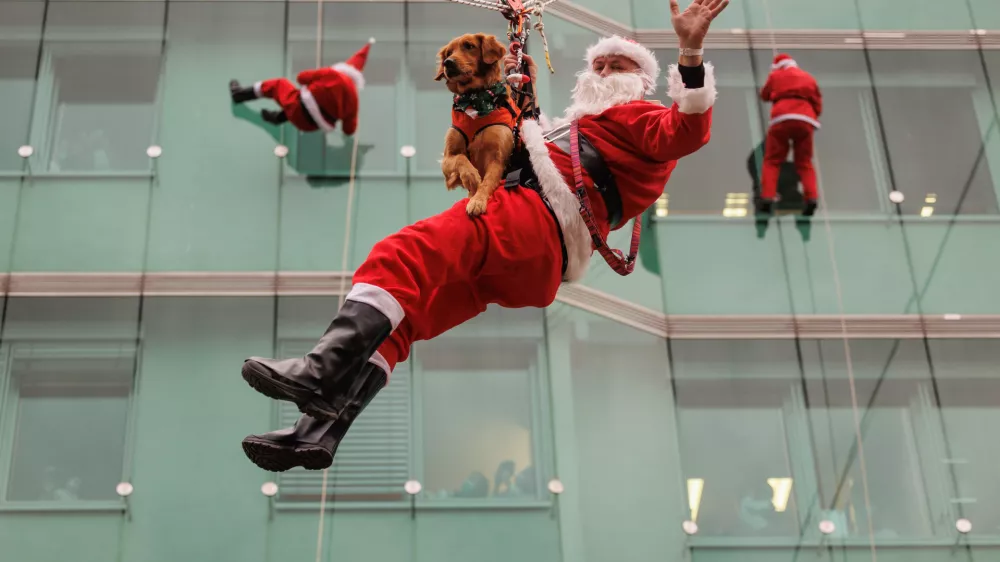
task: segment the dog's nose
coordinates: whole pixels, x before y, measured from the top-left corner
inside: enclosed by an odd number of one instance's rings
[[[449,58],[444,61],[444,67],[447,73],[451,74],[458,71],[458,65],[454,60]]]

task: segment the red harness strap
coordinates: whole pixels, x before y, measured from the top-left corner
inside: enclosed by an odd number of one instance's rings
[[[639,216],[634,219],[629,255],[625,256],[620,250],[610,248],[598,229],[586,191],[579,152],[579,129],[578,120],[571,123],[570,136],[571,159],[576,187],[576,195],[580,202],[580,213],[590,233],[595,248],[614,271],[620,275],[627,276],[634,270],[641,236],[641,221]]]

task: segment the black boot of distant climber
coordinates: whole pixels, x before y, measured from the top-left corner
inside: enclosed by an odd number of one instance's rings
[[[282,360],[253,357],[245,361],[242,370],[243,379],[257,391],[273,399],[294,402],[301,412],[321,421],[335,421],[349,405],[359,403],[366,379],[364,375],[369,360],[393,329],[390,319],[378,309],[363,302],[348,299],[316,346],[304,357]]]
[[[276,125],[280,125],[288,121],[286,114],[282,111],[276,110],[271,110],[263,109],[261,112],[262,119],[267,122]]]
[[[239,104],[256,99],[259,97],[256,93],[254,87],[242,87],[237,80],[231,80],[229,84],[230,91],[233,103]]]
[[[245,453],[250,460],[259,467],[270,472],[282,472],[300,466],[310,470],[321,470],[330,467],[338,447],[356,418],[386,383],[388,375],[380,368],[369,362],[359,379],[360,383],[356,401],[347,406],[337,421],[321,421],[305,415],[301,416],[294,427],[259,435],[251,435],[244,439],[242,445]]]
[[[803,210],[802,215],[808,217],[814,216],[817,209],[818,203],[816,200],[806,200],[804,206]]]

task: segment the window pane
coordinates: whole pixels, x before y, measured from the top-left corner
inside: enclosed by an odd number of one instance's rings
[[[662,560],[674,543],[673,529],[680,530],[683,498],[680,482],[674,411],[666,345],[663,339],[557,302],[547,310],[547,330],[554,402],[553,409],[555,432],[563,456],[559,457],[560,476],[569,494],[578,489],[578,524],[582,529],[580,557],[565,558],[585,562],[643,562]]]
[[[938,423],[921,402],[922,389],[930,379],[922,340],[851,340],[850,345],[851,362],[849,371],[843,340],[802,341],[803,358],[806,364],[810,430],[815,442],[820,503],[825,517],[835,522],[842,536],[868,537],[871,529],[877,538],[928,537],[934,534],[932,515],[936,499],[928,494],[946,484],[925,470],[940,462],[933,454],[932,425]],[[852,399],[852,392],[856,395],[857,410]]]
[[[541,313],[537,310],[508,311],[493,307],[476,320],[432,341],[419,344],[415,356],[420,366],[420,403],[423,438],[423,483],[427,499],[457,498],[470,499],[534,499],[538,497],[540,476],[535,452],[538,445],[539,415],[538,386],[541,327]],[[493,331],[489,337],[481,330]]]
[[[0,170],[21,170],[23,163],[16,150],[28,142],[28,133],[35,86],[35,77],[41,38],[44,3],[10,2],[0,2],[0,99],[4,100],[0,108],[0,123],[4,124],[0,132]]]
[[[1000,357],[995,340],[931,340],[929,344],[938,384],[946,447],[942,451],[946,458],[940,459],[946,476],[954,479],[957,489],[951,490],[949,520],[964,517],[973,521],[973,533],[990,536],[1000,536],[1000,489],[996,485],[996,468],[1000,463],[1000,449],[984,443],[983,429],[999,427],[1000,418]]]
[[[149,159],[144,152],[153,139],[157,113],[164,5],[156,2],[114,5],[101,2],[52,3],[49,10],[45,35],[42,85],[38,95],[48,103],[39,103],[34,135],[46,142],[38,144],[44,148],[47,167],[53,171],[93,172],[98,171],[143,171],[149,169]]]
[[[55,372],[36,368],[25,368],[23,373],[15,362],[14,375],[18,400],[14,427],[11,474],[6,497],[8,501],[58,501],[113,500],[117,498],[115,487],[121,478],[131,381],[129,375],[100,372],[66,372],[71,366],[67,365]]]
[[[802,485],[792,463],[794,443],[788,425],[796,422],[789,418],[798,375],[793,344],[788,341],[698,341],[674,340],[671,345],[678,413],[682,465],[690,515],[699,524],[699,533],[709,536],[796,537],[799,533],[798,497],[803,497]]]
[[[911,215],[997,214],[996,179],[984,154],[984,141],[995,120],[978,51],[890,51],[872,50],[870,55],[889,155],[897,189],[905,193],[904,212]]]

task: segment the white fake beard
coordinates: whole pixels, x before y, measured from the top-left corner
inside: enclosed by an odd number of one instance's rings
[[[584,70],[578,74],[577,83],[572,93],[572,104],[567,108],[563,117],[554,120],[553,127],[559,127],[584,116],[599,114],[611,107],[643,99],[647,88],[641,75],[634,73],[614,73],[604,78],[590,70]]]

